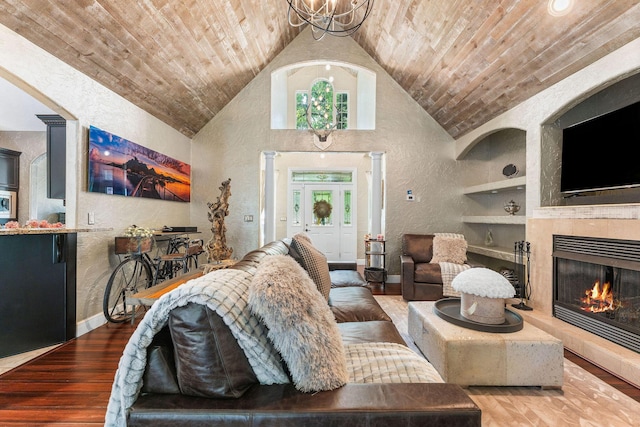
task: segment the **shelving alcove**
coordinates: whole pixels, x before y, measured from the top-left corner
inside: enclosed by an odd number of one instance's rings
[[[526,224],[526,133],[518,129],[504,129],[487,136],[479,141],[459,159],[465,166],[463,173],[465,187],[462,192],[464,210],[462,216],[463,232],[469,244],[468,249],[469,257],[479,263],[495,269],[514,266],[514,242],[525,240]],[[504,211],[504,205],[513,199],[520,207],[520,211],[513,216]],[[518,171],[509,178],[502,174],[506,165],[515,165]]]

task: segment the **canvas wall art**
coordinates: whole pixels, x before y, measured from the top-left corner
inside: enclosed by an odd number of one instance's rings
[[[89,152],[88,191],[107,194],[149,198],[185,202],[190,202],[190,165],[90,125],[89,134]]]

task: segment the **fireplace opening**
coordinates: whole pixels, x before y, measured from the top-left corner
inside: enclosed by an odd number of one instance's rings
[[[554,316],[597,335],[640,353],[640,242],[568,236],[554,236]]]

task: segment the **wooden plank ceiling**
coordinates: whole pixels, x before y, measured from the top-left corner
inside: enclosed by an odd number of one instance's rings
[[[287,25],[287,0],[0,0],[0,22],[39,46],[190,137],[194,135],[273,59],[301,31]],[[640,3],[636,0],[576,0],[570,15],[556,18],[548,14],[546,0],[378,0],[369,18],[353,37],[407,92],[455,138],[460,136],[634,39],[640,37]]]

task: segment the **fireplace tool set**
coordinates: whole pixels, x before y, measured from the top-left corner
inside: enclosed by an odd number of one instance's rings
[[[524,301],[525,299],[529,299],[531,294],[530,273],[530,242],[522,241],[516,241],[514,244],[514,261],[517,271],[514,286],[516,290],[516,296],[520,296],[520,302],[516,304],[512,304],[512,307],[522,310],[530,311],[532,308],[526,305]],[[523,261],[526,256],[526,263]]]

